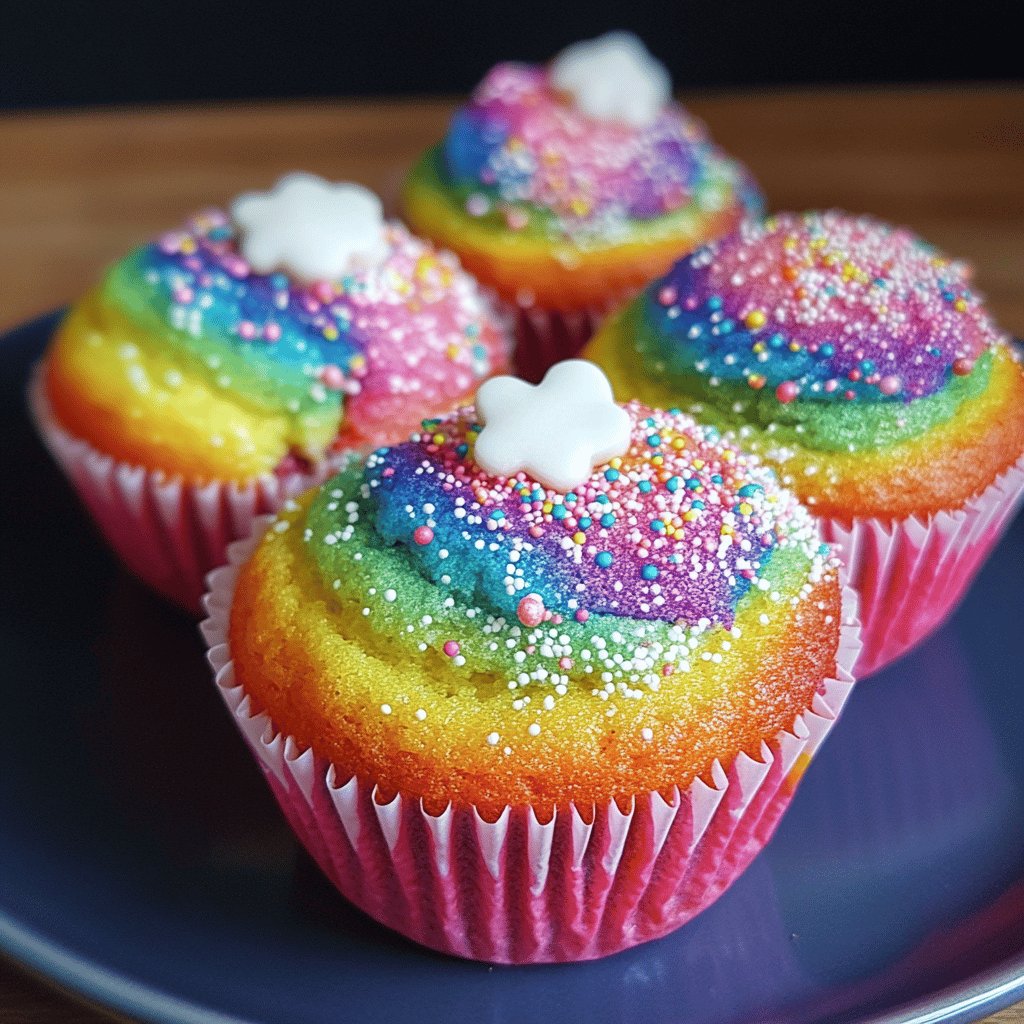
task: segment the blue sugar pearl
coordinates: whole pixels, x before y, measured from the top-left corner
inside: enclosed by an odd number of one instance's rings
[[[652,531],[659,532],[663,531],[665,529],[665,525],[663,521],[659,520],[655,520],[650,522],[650,527]]]
[[[716,311],[721,309],[723,304],[723,299],[718,296],[711,296],[707,302],[709,308]]]
[[[833,345],[829,343],[822,344],[819,349],[820,354],[825,357],[830,357],[834,354],[835,350]]]
[[[735,324],[731,319],[725,319],[720,323],[719,328],[720,333],[724,334],[728,334],[733,331]]]
[[[612,468],[610,468],[605,471],[604,475],[606,480],[610,481],[614,481],[618,479],[620,475],[619,470]]]
[[[468,444],[464,443],[460,443],[456,448],[456,452],[457,456],[461,458],[465,456],[468,452],[469,448]]]
[[[666,482],[666,486],[669,491],[673,493],[677,492],[681,484],[681,478],[677,476],[673,476]]]
[[[704,502],[700,499],[696,499],[691,502],[690,507],[694,509],[704,510],[706,507]]]
[[[567,509],[561,504],[553,506],[552,513],[553,517],[557,520],[562,520],[566,518],[568,514]]]
[[[611,513],[605,513],[601,518],[600,522],[603,527],[608,528],[612,527],[616,521],[615,516]]]
[[[641,573],[643,579],[651,581],[657,578],[659,573],[657,567],[651,564],[647,564],[643,566]]]
[[[585,530],[589,528],[592,524],[592,519],[588,516],[582,516],[578,521],[578,525],[581,530]]]
[[[658,447],[661,443],[661,439],[660,435],[656,434],[652,434],[647,437],[647,442],[649,446],[654,447]]]
[[[721,475],[716,473],[711,476],[711,482],[717,485],[722,483],[723,479]]]
[[[818,552],[821,555],[826,555],[830,552],[830,548],[827,543],[823,543],[819,545]]]
[[[866,359],[862,361],[861,366],[862,371],[866,374],[872,374],[876,368],[875,364],[872,360]]]
[[[785,343],[785,339],[783,335],[779,333],[775,333],[769,339],[768,343],[771,348],[778,349],[783,347]]]
[[[649,493],[652,489],[652,485],[649,481],[645,480],[641,480],[638,484],[638,488],[641,493]]]
[[[613,555],[607,551],[602,551],[597,554],[595,558],[596,564],[601,568],[607,568],[611,566],[613,562]]]
[[[609,504],[611,499],[607,495],[603,494],[599,494],[596,499],[599,504]]]
[[[569,492],[565,495],[564,500],[567,505],[576,503],[578,499],[577,495],[573,492]]]
[[[532,500],[537,501],[543,501],[545,497],[545,493],[541,488],[536,488],[532,493]]]
[[[738,494],[741,497],[749,497],[755,495],[758,491],[764,489],[758,484],[747,484],[739,489]]]
[[[691,490],[698,490],[701,486],[700,480],[697,478],[688,478],[685,482],[687,488]]]
[[[490,514],[490,519],[497,521],[501,521],[505,518],[505,514],[503,510],[499,509],[494,509]]]

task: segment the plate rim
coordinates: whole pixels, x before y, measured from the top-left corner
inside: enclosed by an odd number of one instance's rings
[[[129,1015],[152,1024],[270,1024],[266,1019],[228,1014],[136,978],[71,949],[56,940],[24,925],[0,905],[0,953],[42,982],[54,985],[58,993],[70,999],[80,998],[105,1011]],[[859,1020],[857,1024],[970,1024],[1024,1000],[1024,948],[986,971],[975,972],[962,981]],[[0,359],[6,354],[2,344],[11,337],[51,330],[68,307],[62,305],[0,331]]]

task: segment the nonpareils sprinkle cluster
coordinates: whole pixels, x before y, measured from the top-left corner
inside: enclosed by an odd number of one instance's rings
[[[509,229],[524,229],[539,210],[553,219],[549,227],[570,233],[586,230],[605,231],[624,218],[645,220],[663,215],[692,201],[714,153],[702,124],[675,105],[668,106],[651,124],[641,127],[620,122],[592,119],[552,88],[548,69],[518,64],[500,64],[482,81],[469,105],[456,114],[443,147],[445,169],[455,182],[477,186],[467,201],[467,212],[480,217],[499,205]],[[708,201],[721,203],[709,194]]]
[[[366,470],[379,535],[406,546],[420,573],[434,580],[449,572],[460,597],[532,625],[547,617],[582,622],[597,614],[731,628],[738,599],[760,581],[764,567],[780,545],[803,544],[819,555],[816,529],[806,511],[776,483],[771,471],[722,441],[713,429],[702,427],[683,414],[659,412],[635,403],[627,407],[633,425],[628,453],[599,468],[576,490],[563,494],[544,488],[521,472],[510,479],[487,476],[473,461],[473,443],[479,429],[469,409],[450,419],[425,423],[425,432],[408,443],[380,451],[369,458]]]
[[[165,303],[170,326],[197,336],[217,337],[250,354],[253,364],[268,362],[302,374],[309,380],[305,398],[317,404],[343,394],[349,413],[389,397],[400,397],[415,390],[423,402],[466,393],[491,371],[496,328],[472,281],[451,254],[438,252],[394,223],[384,229],[388,254],[380,268],[339,279],[302,284],[282,273],[256,274],[240,253],[233,225],[224,213],[214,210],[192,219],[183,230],[169,233],[140,252],[140,270],[157,303]]]
[[[907,230],[893,228],[869,218],[831,212],[771,217],[759,224],[747,223],[739,231],[681,261],[648,292],[648,314],[676,345],[693,353],[693,369],[709,378],[743,381],[753,390],[771,388],[784,405],[799,398],[840,401],[908,401],[939,392],[952,376],[969,374],[981,353],[1003,339],[970,286],[967,266],[942,256]]]

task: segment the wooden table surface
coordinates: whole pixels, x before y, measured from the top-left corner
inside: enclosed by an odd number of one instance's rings
[[[403,102],[318,102],[0,116],[0,329],[66,302],[87,287],[101,268],[133,245],[177,223],[193,209],[224,202],[242,190],[268,187],[281,172],[304,168],[334,179],[354,179],[392,196],[404,165],[440,135],[453,104],[440,99]],[[1024,87],[776,92],[684,97],[684,101],[708,122],[722,145],[747,163],[763,185],[774,210],[838,206],[907,224],[948,252],[967,258],[977,267],[976,281],[1003,327],[1024,336]],[[12,965],[0,962],[0,1020],[6,1024],[92,1024],[111,1019],[53,992]],[[990,1018],[990,1024],[1024,1024],[1023,1004]]]

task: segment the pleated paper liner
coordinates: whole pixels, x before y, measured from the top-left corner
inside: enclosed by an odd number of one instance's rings
[[[417,799],[400,794],[383,803],[373,780],[349,776],[279,731],[266,714],[257,714],[235,673],[228,642],[230,610],[239,569],[251,554],[271,519],[260,520],[252,537],[231,546],[228,565],[211,574],[204,633],[217,686],[297,836],[340,892],[376,920],[421,944],[452,955],[489,962],[517,964],[584,960],[605,956],[669,933],[707,907],[734,881],[769,840],[813,754],[832,727],[853,685],[852,668],[860,649],[855,592],[845,587],[836,677],[825,680],[811,707],[751,757],[741,753],[730,765],[712,764],[706,776],[667,798],[656,792],[638,795],[625,812],[616,804],[558,807],[550,821],[540,821],[531,807],[506,807],[495,821],[487,821],[474,806],[450,806],[440,815],[429,814]]]
[[[864,679],[909,651],[943,623],[952,614],[1019,507],[1024,490],[1024,456],[961,508],[923,518],[912,517],[889,521],[877,519],[855,519],[846,522],[828,518],[819,519],[825,540],[837,545],[848,572],[848,583],[859,592],[863,648],[856,670],[857,679]]]

